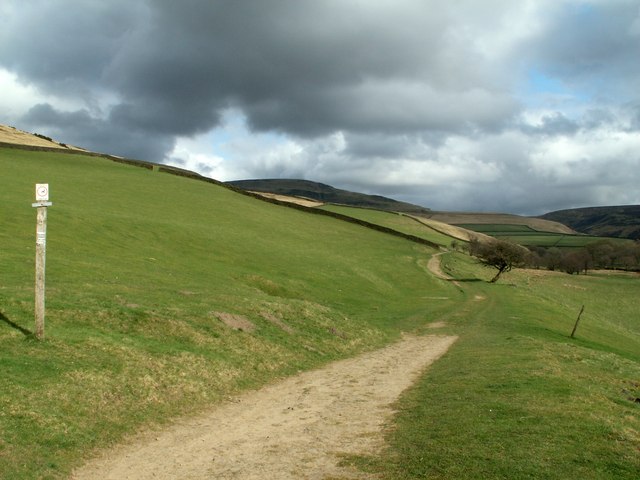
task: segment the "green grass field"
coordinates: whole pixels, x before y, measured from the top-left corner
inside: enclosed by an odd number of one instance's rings
[[[486,282],[493,274],[458,252],[445,255],[445,270],[459,280],[459,285],[433,277],[424,267],[435,249],[335,219],[262,202],[215,185],[84,156],[0,149],[0,266],[0,477],[10,479],[62,479],[96,450],[114,444],[137,429],[209,407],[232,393],[391,342],[403,331],[434,333],[425,326],[436,320],[447,322],[442,332],[461,336],[452,349],[400,400],[387,432],[388,449],[377,456],[344,459],[388,479],[439,478],[586,478],[637,479],[640,466],[640,404],[630,400],[640,396],[640,318],[637,305],[639,276],[571,276],[554,272],[513,271],[494,285]],[[35,182],[51,184],[47,254],[47,317],[45,342],[33,340],[33,270],[35,239],[35,210],[31,207]],[[567,338],[582,304],[586,307],[576,339]],[[222,321],[237,318],[252,323],[236,330]]]
[[[421,238],[442,246],[449,246],[453,238],[437,231],[424,224],[417,221],[408,216],[395,213],[378,210],[337,205],[323,205],[320,209],[326,210],[355,218],[396,230],[400,232]]]
[[[447,254],[445,270],[463,281],[457,311],[447,316],[447,332],[462,335],[444,359],[431,366],[428,374],[397,403],[398,413],[387,434],[389,446],[381,457],[359,457],[351,461],[387,479],[498,479],[634,479],[640,472],[640,404],[634,400],[640,396],[640,316],[637,303],[640,278],[635,274],[572,276],[560,273],[520,270],[508,274],[501,284],[486,284],[489,272],[460,254]],[[582,304],[586,307],[574,339],[568,338]]]
[[[202,408],[239,389],[254,387],[272,379],[384,344],[404,330],[412,330],[445,307],[415,297],[416,290],[445,291],[451,289],[426,275],[422,265],[432,252],[427,247],[327,217],[312,215],[240,195],[219,186],[90,157],[1,149],[0,229],[0,313],[0,393],[0,470],[6,478],[62,478],[95,448],[110,444],[140,426]],[[32,208],[34,183],[49,183],[53,205],[48,214],[46,342],[36,342],[22,330],[33,330],[33,289],[36,210]],[[233,330],[218,319],[240,314],[256,326],[253,332]]]
[[[494,224],[459,224],[457,226],[495,237],[500,239],[514,242],[526,246],[554,247],[561,248],[580,248],[592,243],[605,239],[609,240],[616,243],[629,243],[631,240],[618,238],[600,237],[589,235],[572,235],[550,232],[546,232],[538,231],[526,225]]]

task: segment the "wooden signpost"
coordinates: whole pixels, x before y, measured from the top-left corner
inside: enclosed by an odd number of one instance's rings
[[[47,208],[53,204],[49,200],[49,184],[36,184],[36,202],[31,205],[37,210],[36,230],[36,248],[35,271],[35,337],[39,339],[44,339],[45,305],[45,279],[46,245],[47,213]]]

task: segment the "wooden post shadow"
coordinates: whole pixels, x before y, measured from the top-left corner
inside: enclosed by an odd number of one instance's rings
[[[25,328],[24,328],[12,321],[8,318],[1,312],[0,313],[0,320],[4,322],[11,327],[19,331],[26,336],[30,336],[34,333]]]

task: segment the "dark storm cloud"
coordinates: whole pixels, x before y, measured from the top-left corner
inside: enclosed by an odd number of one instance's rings
[[[562,79],[564,84],[584,90],[584,94],[599,98],[625,98],[637,96],[637,80],[640,75],[640,4],[635,0],[625,1],[597,2],[567,2],[561,5],[556,14],[551,18],[542,32],[532,40],[530,45],[532,58],[547,74]]]
[[[127,33],[135,28],[140,18],[140,10],[134,3],[116,0],[108,2],[87,2],[82,0],[55,2],[38,0],[27,2],[11,2],[0,35],[0,64],[19,74],[21,78],[46,90],[75,96],[84,89],[91,89],[100,85],[103,71],[110,60],[127,41]]]
[[[386,135],[374,134],[365,135],[357,134],[351,134],[346,136],[346,149],[345,153],[356,157],[373,158],[386,158],[391,159],[404,157],[408,155],[415,144],[415,136],[401,135],[390,136]]]
[[[213,124],[206,111],[232,104],[242,107],[252,127],[264,130],[276,129],[311,136],[343,129],[360,131],[438,128],[457,128],[462,121],[491,126],[514,106],[504,95],[483,89],[478,83],[479,75],[467,71],[455,62],[447,61],[448,49],[438,39],[444,32],[448,13],[419,2],[401,2],[400,8],[380,7],[367,8],[348,2],[304,2],[283,0],[267,2],[163,2],[150,13],[150,25],[135,34],[134,43],[145,47],[122,49],[107,71],[105,76],[128,98],[142,99],[142,103],[159,102],[180,115],[193,115],[199,124]]]
[[[339,130],[385,132],[432,129],[447,131],[468,127],[497,128],[517,109],[514,100],[492,88],[481,66],[451,61],[455,54],[466,51],[461,42],[441,42],[456,12],[444,6],[423,2],[382,2],[369,5],[342,1],[302,2],[295,0],[276,0],[256,2],[202,1],[111,2],[105,3],[66,0],[61,2],[35,2],[15,9],[16,17],[2,36],[12,48],[0,48],[0,62],[19,74],[20,78],[56,95],[84,95],[87,101],[106,92],[114,98],[105,121],[117,122],[128,129],[167,137],[205,132],[219,123],[219,112],[230,105],[242,108],[251,127],[261,130],[278,130],[304,136],[314,136]],[[22,35],[28,30],[38,35]]]
[[[173,137],[137,130],[131,130],[120,124],[95,118],[86,110],[81,110],[70,112],[60,112],[48,104],[38,104],[30,109],[23,117],[23,121],[30,125],[35,132],[39,131],[42,127],[51,136],[57,139],[64,138],[65,143],[83,147],[90,145],[93,151],[145,160],[162,158],[173,146]]]

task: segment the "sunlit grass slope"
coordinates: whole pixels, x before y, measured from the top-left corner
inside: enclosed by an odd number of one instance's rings
[[[568,275],[556,272],[516,270],[490,285],[491,272],[460,253],[443,254],[445,272],[457,279],[457,284],[434,278],[424,269],[434,249],[332,218],[267,203],[206,183],[90,157],[0,149],[0,477],[13,479],[62,478],[95,449],[109,445],[138,428],[206,407],[239,390],[390,342],[401,330],[458,334],[459,340],[396,405],[397,414],[387,429],[388,449],[380,455],[351,459],[361,467],[389,479],[640,479],[640,349],[639,277],[635,275]],[[54,206],[49,209],[46,341],[37,342],[27,333],[33,329],[34,183],[49,182]],[[586,306],[575,340],[568,337],[581,306]],[[436,319],[445,325],[436,330],[425,326]],[[384,225],[391,217],[364,219]]]
[[[444,234],[409,216],[402,214],[371,209],[328,204],[319,208],[355,218],[396,230],[400,232],[421,238],[442,246],[448,247],[454,238]]]
[[[0,149],[0,370],[0,468],[3,478],[62,478],[92,450],[112,443],[143,424],[157,422],[216,402],[232,392],[389,342],[403,330],[415,330],[452,306],[453,300],[428,300],[447,297],[455,288],[430,276],[423,268],[432,250],[412,242],[327,217],[266,203],[211,184],[85,156]],[[49,183],[53,206],[49,210],[47,254],[47,302],[46,341],[37,342],[26,332],[33,329],[33,270],[35,242],[35,210],[31,207],[35,183]]]
[[[382,457],[358,459],[358,463],[388,479],[555,479],[632,480],[640,478],[640,338],[639,276],[633,274],[572,276],[563,273],[522,270],[511,272],[499,284],[488,284],[485,280],[492,275],[465,256],[457,254],[445,254],[445,270],[458,280],[464,292],[456,311],[447,317],[448,329],[460,335],[458,342],[396,406],[398,413],[388,433],[389,448]],[[585,308],[574,340],[569,337],[582,304]]]

